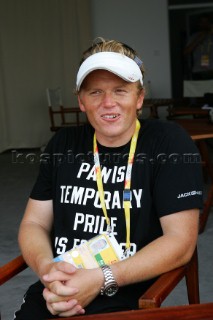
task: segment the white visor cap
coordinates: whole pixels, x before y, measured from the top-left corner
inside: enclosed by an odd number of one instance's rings
[[[139,80],[142,86],[143,84],[143,77],[140,69],[136,62],[123,54],[118,53],[114,52],[100,52],[94,54],[90,56],[82,63],[80,67],[77,75],[76,86],[77,91],[79,91],[82,83],[88,74],[95,70],[103,69],[113,73],[128,82],[135,82]]]

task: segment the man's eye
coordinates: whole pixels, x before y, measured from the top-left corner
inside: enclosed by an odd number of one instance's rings
[[[116,92],[119,93],[126,93],[126,90],[124,89],[116,89]]]
[[[96,95],[101,93],[100,90],[93,90],[95,91],[91,91],[90,94],[92,95]]]

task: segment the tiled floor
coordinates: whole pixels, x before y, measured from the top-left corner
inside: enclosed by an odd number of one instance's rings
[[[18,228],[26,203],[30,191],[34,180],[38,172],[39,158],[35,150],[28,151],[8,152],[0,155],[0,211],[1,215],[0,232],[0,257],[1,265],[5,263],[19,254],[17,239],[17,234]],[[200,290],[201,302],[213,302],[213,245],[213,210],[209,218],[206,228],[203,234],[199,235],[198,246],[199,262]],[[22,300],[22,297],[27,288],[35,279],[35,275],[28,269],[5,284],[0,289],[0,303],[2,320],[12,320],[14,311],[18,308]],[[182,281],[173,292],[163,305],[176,305],[187,304],[186,290],[184,281]]]

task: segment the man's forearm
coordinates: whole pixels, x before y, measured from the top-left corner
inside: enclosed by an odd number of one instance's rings
[[[44,229],[39,225],[29,222],[22,222],[19,233],[19,244],[24,258],[27,263],[34,271],[40,278],[47,272],[46,266],[52,262],[53,256],[50,240],[49,232]]]
[[[161,274],[170,270],[178,267],[186,263],[186,260],[184,256],[182,258],[180,253],[181,249],[179,249],[177,245],[173,245],[172,240],[167,240],[163,236],[145,247],[139,251],[133,256],[121,262],[112,265],[112,270],[115,277],[117,281],[119,286],[124,286],[129,284],[147,280],[155,277]]]

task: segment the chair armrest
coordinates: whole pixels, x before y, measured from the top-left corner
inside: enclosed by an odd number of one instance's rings
[[[0,268],[0,285],[4,283],[11,278],[28,267],[21,254],[20,256],[19,256],[7,263],[1,267]]]
[[[186,265],[170,271],[163,274],[157,279],[139,299],[139,308],[147,309],[160,307],[162,303],[169,294],[176,286],[185,275],[186,271],[187,265]]]

